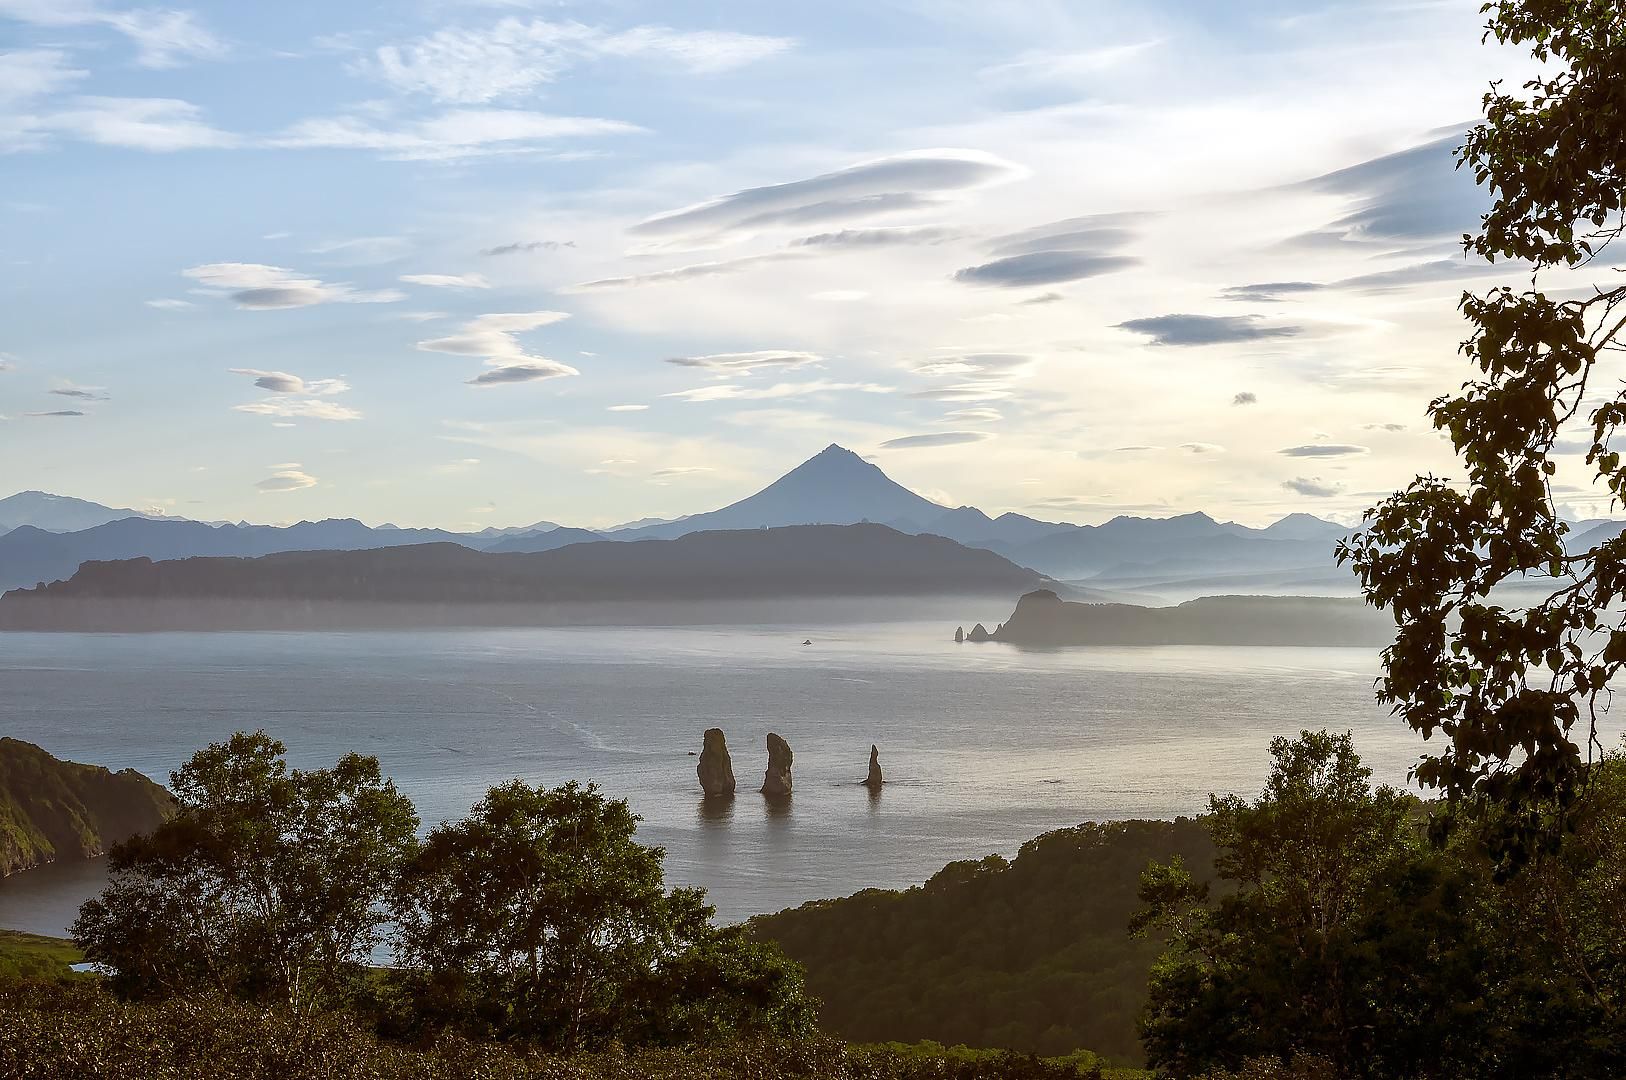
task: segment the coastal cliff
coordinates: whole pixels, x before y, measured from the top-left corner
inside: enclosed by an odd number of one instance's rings
[[[1156,608],[1121,604],[1094,604],[1062,601],[1052,590],[1038,589],[1021,596],[1011,617],[989,639],[1023,646],[1126,645],[1383,646],[1393,640],[1393,620],[1356,599],[1286,596],[1208,596],[1171,607]]]
[[[150,831],[174,813],[174,800],[165,789],[132,769],[114,773],[105,768],[60,760],[36,745],[10,738],[0,738],[0,877],[58,860],[98,856],[131,836]]]

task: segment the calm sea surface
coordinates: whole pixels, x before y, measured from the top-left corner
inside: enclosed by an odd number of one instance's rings
[[[1422,743],[1372,701],[1376,654],[1351,649],[1174,647],[1022,651],[1003,645],[954,646],[942,620],[926,622],[808,627],[628,628],[298,634],[0,635],[0,733],[38,743],[57,756],[165,777],[195,749],[239,729],[264,729],[286,743],[295,766],[322,766],[350,749],[376,755],[428,823],[461,816],[489,785],[515,776],[540,785],[591,779],[642,814],[641,839],[666,847],[669,879],[707,887],[723,918],[736,919],[870,886],[897,887],[922,881],[949,860],[1014,850],[1039,832],[1084,821],[1196,813],[1210,792],[1256,793],[1267,769],[1267,740],[1305,727],[1349,729],[1380,779],[1402,782]],[[99,882],[99,863],[29,872],[0,881],[0,926],[59,933]],[[742,793],[725,809],[702,805],[692,755],[710,725],[726,731]],[[795,795],[788,809],[771,809],[757,794],[769,730],[787,737],[795,752]],[[879,745],[888,784],[875,799],[861,786],[871,742]]]

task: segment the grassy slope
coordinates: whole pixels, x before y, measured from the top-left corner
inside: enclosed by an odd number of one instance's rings
[[[69,965],[83,961],[83,954],[68,940],[24,933],[18,931],[0,930],[0,982],[22,979],[47,980],[73,977]]]
[[[171,812],[172,801],[166,790],[131,769],[115,773],[104,768],[59,760],[36,745],[9,738],[0,738],[0,876],[58,859],[96,856],[135,833],[150,831]]]
[[[1054,1056],[1085,1047],[1118,1060],[1139,1060],[1136,1021],[1145,1001],[1147,975],[1159,946],[1129,937],[1125,924],[1138,905],[1138,878],[1148,861],[1180,854],[1200,878],[1211,874],[1212,847],[1201,821],[1182,819],[1172,822],[1135,821],[1085,825],[1049,833],[1027,843],[1012,862],[996,857],[950,864],[924,885],[902,891],[868,890],[842,900],[822,901],[750,921],[757,936],[774,940],[807,969],[809,990],[822,1000],[821,1024],[831,1035],[862,1042],[934,1040],[948,1045],[997,1046]]]

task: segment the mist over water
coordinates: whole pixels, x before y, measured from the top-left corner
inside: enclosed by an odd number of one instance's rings
[[[93,635],[8,633],[0,663],[8,733],[72,760],[137,769],[161,780],[197,748],[239,729],[263,728],[286,743],[295,767],[323,767],[350,749],[376,755],[428,824],[463,815],[491,784],[517,776],[538,785],[590,779],[643,815],[640,839],[666,847],[669,881],[703,886],[728,920],[862,889],[918,884],[948,861],[1013,851],[1040,832],[1084,821],[1200,813],[1210,792],[1255,793],[1265,776],[1267,740],[1308,727],[1349,729],[1378,778],[1400,784],[1423,743],[1372,700],[1377,654],[1361,649],[1195,647],[1089,648],[1043,651],[952,643],[954,622],[1000,615],[973,609],[962,618],[866,624],[474,630],[417,632]],[[0,925],[58,933],[98,882],[97,874],[57,870],[0,881]],[[715,725],[725,730],[741,792],[730,804],[703,804],[694,769],[703,731]],[[759,794],[768,731],[787,737],[795,753],[795,794],[787,807],[769,806]],[[876,798],[861,787],[871,742],[879,745],[887,784]]]

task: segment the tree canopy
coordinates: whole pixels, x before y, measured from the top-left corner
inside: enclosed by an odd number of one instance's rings
[[[261,733],[238,735],[200,751],[171,777],[180,813],[148,835],[135,837],[110,852],[111,882],[102,895],[86,904],[72,932],[88,958],[108,968],[119,990],[137,997],[207,989],[253,999],[281,1001],[300,1013],[345,1002],[364,974],[387,916],[382,900],[387,886],[412,848],[418,819],[409,800],[381,775],[377,758],[348,753],[329,769],[288,770],[282,744]]]
[[[1472,329],[1461,350],[1474,371],[1458,393],[1438,398],[1428,407],[1435,426],[1448,435],[1465,471],[1462,479],[1424,476],[1368,513],[1366,528],[1340,547],[1339,559],[1351,561],[1371,602],[1392,612],[1398,631],[1385,656],[1379,696],[1427,737],[1442,735],[1444,745],[1418,767],[1417,777],[1454,800],[1488,800],[1507,808],[1491,843],[1506,874],[1538,851],[1551,851],[1601,749],[1596,742],[1597,710],[1626,658],[1626,626],[1617,609],[1626,595],[1626,535],[1572,551],[1553,493],[1562,441],[1580,438],[1591,481],[1616,500],[1626,495],[1626,472],[1615,439],[1626,417],[1626,391],[1618,387],[1626,285],[1597,271],[1606,250],[1626,226],[1626,25],[1617,0],[1501,0],[1487,5],[1487,38],[1531,49],[1541,73],[1516,91],[1496,83],[1484,97],[1484,120],[1468,134],[1458,159],[1494,199],[1477,233],[1463,238],[1468,255],[1515,262],[1531,274],[1529,286],[1464,295],[1460,306]],[[1504,606],[1498,587],[1535,580],[1551,586],[1537,603]],[[1543,287],[1544,274],[1568,270],[1554,291]]]

